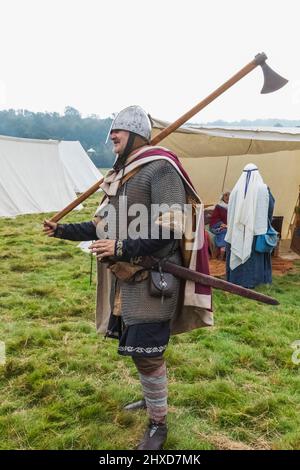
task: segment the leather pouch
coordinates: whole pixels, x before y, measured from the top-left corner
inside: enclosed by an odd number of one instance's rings
[[[173,292],[174,280],[174,276],[169,273],[164,273],[160,270],[161,271],[150,271],[150,295],[156,297],[171,297]]]

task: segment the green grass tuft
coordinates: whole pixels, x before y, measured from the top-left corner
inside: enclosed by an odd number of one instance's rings
[[[141,396],[138,375],[130,359],[117,356],[116,342],[96,334],[94,326],[95,286],[95,271],[91,287],[89,283],[90,258],[76,247],[77,243],[45,238],[40,231],[44,215],[30,215],[11,219],[0,219],[0,341],[6,342],[6,365],[0,365],[0,449],[134,449],[142,434],[147,420],[145,412],[125,413],[121,407]],[[166,353],[169,378],[169,433],[166,449],[300,449],[300,366],[292,362],[292,343],[300,338],[300,262],[293,271],[284,276],[275,278],[272,286],[259,287],[259,291],[278,298],[280,305],[274,308],[218,291],[214,291],[215,328],[197,330],[171,338],[170,345]],[[91,220],[99,197],[95,195],[86,201],[84,210],[72,213],[65,221]]]

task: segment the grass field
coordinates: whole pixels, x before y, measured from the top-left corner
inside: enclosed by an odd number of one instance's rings
[[[136,371],[130,360],[117,356],[115,340],[105,340],[94,332],[95,264],[92,287],[89,283],[90,257],[76,247],[76,243],[44,238],[41,233],[42,215],[0,220],[0,340],[6,343],[6,363],[0,367],[0,449],[134,449],[143,432],[147,418],[144,412],[130,413],[122,411],[122,405],[140,396],[140,389]],[[169,434],[166,449],[300,449],[300,365],[293,364],[291,343],[300,339],[300,263],[289,275],[275,278],[272,287],[263,287],[260,291],[277,298],[281,304],[276,308],[245,300],[219,291],[214,293],[214,303],[216,326],[173,337],[166,355],[169,372]],[[65,221],[81,221],[90,219],[96,206],[97,196],[92,196],[82,212],[74,212]]]

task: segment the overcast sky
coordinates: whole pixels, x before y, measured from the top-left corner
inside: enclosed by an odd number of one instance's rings
[[[261,96],[262,74],[258,68],[195,117],[193,122],[204,122],[219,119],[231,120],[265,118],[300,119],[300,87],[299,22],[300,4],[298,0],[253,0],[249,1],[233,0],[53,0],[0,0],[0,109],[23,108],[35,111],[63,111],[66,105],[74,106],[84,115],[95,113],[102,117],[106,117],[128,105],[139,104],[155,117],[168,120],[174,120],[198,102],[254,58],[258,52],[267,52],[269,65],[290,80],[287,86],[275,93]]]

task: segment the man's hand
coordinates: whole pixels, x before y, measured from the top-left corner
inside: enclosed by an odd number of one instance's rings
[[[91,244],[89,248],[91,249],[92,253],[95,253],[97,258],[100,259],[104,257],[114,256],[115,252],[115,245],[116,241],[114,240],[97,240]]]
[[[48,220],[44,220],[43,225],[43,230],[44,234],[50,237],[53,237],[58,224],[54,222],[52,222]]]

